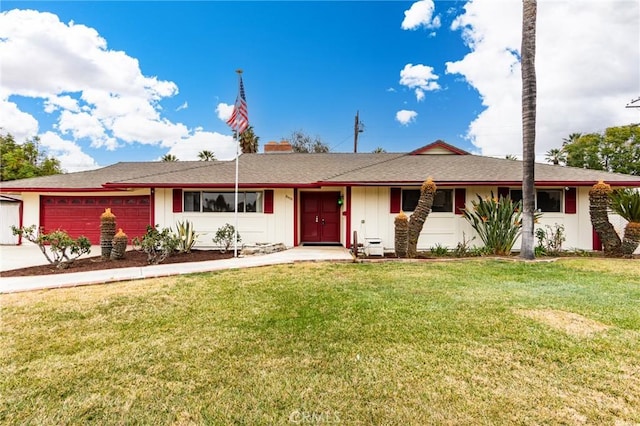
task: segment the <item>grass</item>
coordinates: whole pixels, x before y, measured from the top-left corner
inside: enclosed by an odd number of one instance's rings
[[[2,313],[0,361],[0,424],[304,424],[315,423],[368,424],[634,424],[640,422],[640,271],[638,261],[577,259],[532,263],[483,259],[460,262],[350,264],[302,264],[220,272],[62,290],[1,295]]]

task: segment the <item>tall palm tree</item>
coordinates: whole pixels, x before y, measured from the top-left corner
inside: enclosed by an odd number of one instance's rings
[[[535,258],[534,246],[535,176],[534,171],[535,167],[536,109],[536,98],[537,94],[535,64],[537,0],[523,0],[521,59],[522,85],[522,114],[523,136],[523,181],[522,185],[523,197],[522,234],[521,257],[525,259],[531,259]]]
[[[175,155],[171,154],[165,154],[161,159],[161,161],[166,162],[175,162],[179,161],[178,159]]]
[[[548,150],[545,156],[546,161],[553,163],[554,165],[558,165],[561,163],[565,163],[567,158],[566,154],[563,149],[559,148],[553,148],[553,149]]]
[[[583,135],[580,133],[571,133],[567,138],[563,138],[563,146],[576,142]]]
[[[200,161],[214,161],[216,160],[215,155],[212,151],[207,150],[203,150],[198,153],[198,157]]]
[[[239,140],[240,146],[242,153],[258,153],[258,147],[259,137],[255,135],[254,131],[253,126],[249,126],[240,136]],[[237,136],[234,132],[234,137],[238,138]]]

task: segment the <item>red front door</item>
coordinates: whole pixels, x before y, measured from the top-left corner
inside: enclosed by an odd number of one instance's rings
[[[301,243],[340,243],[340,208],[338,201],[340,194],[339,192],[303,192],[301,195]]]

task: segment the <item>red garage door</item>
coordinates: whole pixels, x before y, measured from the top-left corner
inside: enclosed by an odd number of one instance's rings
[[[111,208],[111,212],[116,216],[116,228],[122,228],[129,238],[143,235],[146,231],[146,227],[150,222],[150,196],[97,196],[93,197],[79,196],[41,196],[40,224],[47,233],[57,229],[65,230],[71,237],[76,238],[81,235],[87,236],[92,244],[100,245],[100,216],[107,208]]]

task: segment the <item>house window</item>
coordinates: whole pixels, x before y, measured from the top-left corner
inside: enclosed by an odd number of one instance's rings
[[[189,191],[183,191],[184,209],[185,212],[234,212],[235,192]],[[238,212],[242,213],[249,212],[263,212],[262,192],[238,192]]]
[[[558,189],[540,189],[536,191],[536,209],[541,212],[561,212],[562,191]],[[513,202],[517,202],[522,200],[522,190],[510,190],[510,196]]]
[[[453,189],[438,189],[435,194],[431,212],[444,212],[449,213],[453,212]],[[402,210],[406,212],[413,212],[417,206],[420,195],[420,190],[402,189]]]

